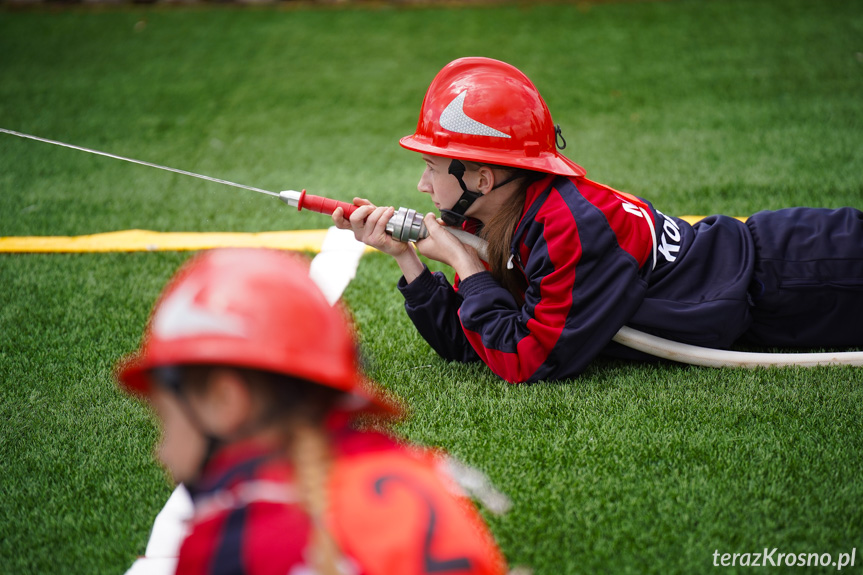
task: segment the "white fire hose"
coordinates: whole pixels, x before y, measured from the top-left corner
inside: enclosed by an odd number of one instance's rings
[[[810,367],[832,365],[863,366],[863,351],[823,353],[767,353],[745,352],[698,347],[662,338],[636,330],[624,325],[612,339],[623,345],[650,355],[687,364],[711,367],[743,367],[747,368],[766,367],[786,367],[791,366]]]

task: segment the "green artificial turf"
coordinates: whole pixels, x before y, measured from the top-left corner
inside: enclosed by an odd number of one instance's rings
[[[231,8],[226,6],[0,9],[0,126],[271,190],[298,189],[342,199],[361,195],[380,203],[431,210],[430,201],[414,190],[423,163],[396,143],[414,129],[425,88],[442,65],[461,55],[500,57],[522,68],[536,82],[568,141],[567,153],[596,180],[646,197],[667,214],[747,214],[790,205],[863,206],[863,4],[842,0],[532,3],[473,8],[368,6]],[[412,329],[395,286],[398,269],[387,256],[368,255],[344,297],[356,320],[368,372],[409,406],[412,414],[396,431],[414,441],[441,446],[486,472],[515,505],[506,516],[485,515],[511,564],[529,566],[537,573],[698,573],[715,571],[713,552],[849,553],[858,546],[856,571],[863,562],[863,369],[725,370],[598,360],[576,381],[508,386],[482,366],[451,364],[440,360]],[[137,345],[153,300],[186,253],[0,256],[0,573],[121,573],[143,551],[151,524],[172,488],[150,454],[158,432],[146,408],[117,392],[110,377],[113,364]],[[135,228],[169,231],[255,231],[326,227],[327,217],[297,212],[259,194],[0,134],[0,236],[86,234]]]

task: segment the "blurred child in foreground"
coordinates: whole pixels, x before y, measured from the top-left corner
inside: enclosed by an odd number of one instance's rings
[[[375,391],[359,370],[356,344],[344,313],[330,306],[309,277],[305,259],[281,251],[228,249],[201,253],[183,266],[157,301],[140,349],[118,366],[117,376],[124,391],[146,398],[163,427],[157,455],[176,481],[186,485],[194,501],[194,517],[179,553],[177,573],[334,574],[505,573],[505,561],[476,510],[441,470],[438,455],[399,442],[383,432],[355,428],[358,417],[382,420],[399,415],[399,408]]]

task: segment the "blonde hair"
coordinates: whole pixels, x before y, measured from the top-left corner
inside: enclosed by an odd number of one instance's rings
[[[325,419],[336,403],[344,394],[340,391],[318,384],[275,374],[267,374],[266,388],[283,415],[280,422],[287,442],[285,452],[294,472],[294,487],[300,503],[311,521],[311,530],[307,547],[309,553],[306,559],[318,575],[340,575],[338,565],[341,559],[341,553],[334,539],[327,529],[326,520],[329,504],[328,489],[330,472],[333,464],[332,440],[325,427]]]
[[[300,501],[311,520],[312,525],[308,548],[311,554],[307,559],[318,575],[339,575],[338,564],[341,558],[341,553],[336,542],[327,529],[326,518],[329,503],[328,494],[328,485],[333,456],[330,447],[330,439],[322,426],[298,422],[292,429],[293,438],[288,452],[295,471],[295,481]]]

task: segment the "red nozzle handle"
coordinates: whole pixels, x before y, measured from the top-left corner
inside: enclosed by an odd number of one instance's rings
[[[323,214],[331,215],[339,207],[343,208],[345,218],[349,218],[352,213],[358,206],[351,203],[343,202],[320,196],[308,194],[303,189],[297,204],[297,209],[300,210],[304,209]]]

